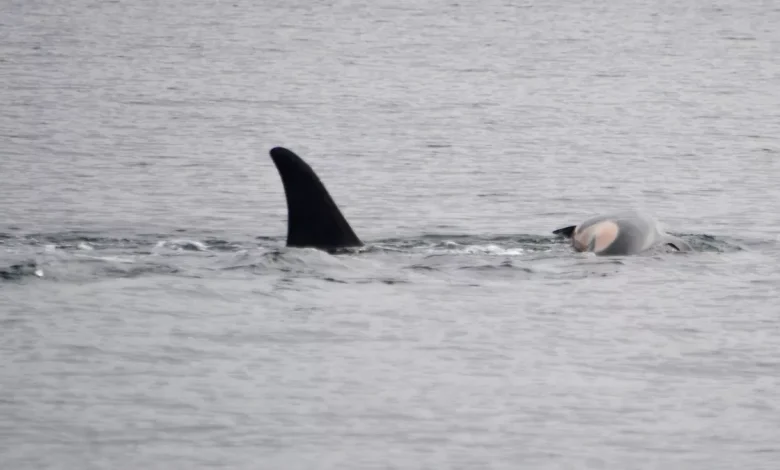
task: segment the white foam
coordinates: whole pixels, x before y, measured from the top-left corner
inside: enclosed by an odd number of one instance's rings
[[[178,240],[161,241],[156,244],[156,248],[168,248],[176,250],[202,251],[206,251],[208,250],[207,246],[203,243],[199,241],[195,240],[191,240],[177,239]]]
[[[510,248],[505,248],[494,244],[484,245],[468,245],[464,246],[453,242],[445,242],[446,248],[435,248],[429,251],[431,254],[446,254],[450,253],[457,254],[478,254],[498,256],[517,256],[522,254],[526,251],[520,247]]]

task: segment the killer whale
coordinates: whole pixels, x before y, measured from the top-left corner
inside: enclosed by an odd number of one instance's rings
[[[595,216],[577,225],[573,225],[554,230],[554,234],[570,239],[574,249],[579,252],[590,252],[604,256],[631,255],[641,253],[659,245],[668,246],[680,252],[692,251],[691,246],[686,242],[661,230],[656,220],[646,215],[631,211]]]
[[[286,246],[291,247],[309,247],[329,251],[353,247],[362,247],[363,243],[356,234],[315,172],[303,159],[290,150],[282,147],[274,147],[269,152],[283,183],[288,213]]]
[[[274,147],[269,152],[283,183],[288,212],[286,246],[303,248],[308,247],[332,252],[347,248],[364,246],[313,169],[301,157],[285,147]],[[568,226],[554,230],[553,234],[570,239],[575,251],[592,252],[598,255],[628,255],[637,254],[659,245],[669,246],[679,251],[692,251],[691,247],[683,240],[663,232],[654,219],[635,212],[624,212],[593,217],[577,225]]]

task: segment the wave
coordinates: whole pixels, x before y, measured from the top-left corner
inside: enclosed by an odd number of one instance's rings
[[[350,263],[392,260],[407,272],[423,273],[450,270],[536,272],[524,262],[538,260],[570,260],[573,254],[568,242],[557,237],[522,234],[475,235],[471,234],[424,234],[414,237],[381,239],[367,242],[366,246],[327,253],[314,249],[286,248],[282,237],[265,237],[226,239],[210,236],[184,236],[179,232],[171,234],[144,234],[131,237],[111,236],[98,233],[69,231],[57,233],[0,234],[0,281],[46,280],[79,281],[99,278],[132,277],[147,275],[193,276],[234,275],[256,276],[272,273],[317,277],[334,282],[360,281],[351,275]],[[697,252],[727,253],[777,244],[777,240],[741,240],[702,234],[675,234],[689,242]],[[389,272],[375,278],[389,284],[405,282],[403,278]],[[377,270],[379,265],[374,262],[372,269]]]

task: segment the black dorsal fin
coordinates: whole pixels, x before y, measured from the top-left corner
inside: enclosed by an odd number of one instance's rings
[[[573,225],[554,230],[552,233],[556,235],[560,235],[567,238],[571,238],[577,226]]]
[[[277,147],[270,150],[270,155],[280,175],[284,187],[288,211],[287,247],[311,247],[327,250],[363,245],[348,223],[316,174],[306,162],[293,152],[285,148]]]

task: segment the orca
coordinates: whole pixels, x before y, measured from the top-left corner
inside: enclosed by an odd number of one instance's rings
[[[269,152],[283,183],[288,211],[288,226],[286,243],[288,247],[315,248],[325,251],[336,251],[340,249],[363,246],[363,242],[359,239],[314,171],[303,159],[290,150],[282,147],[274,147]]]
[[[274,147],[269,152],[283,183],[288,211],[286,246],[290,247],[315,248],[329,252],[337,252],[343,249],[364,246],[313,169],[299,156],[287,148]],[[592,252],[598,255],[628,255],[637,254],[659,245],[669,246],[678,251],[692,251],[691,247],[683,240],[663,232],[654,219],[635,212],[626,212],[594,217],[581,223],[554,230],[553,234],[570,239],[575,250],[581,252]]]
[[[596,216],[576,225],[568,226],[553,231],[553,234],[569,238],[574,249],[579,252],[590,252],[603,256],[614,256],[639,254],[657,246],[668,246],[680,252],[692,251],[692,247],[682,239],[665,233],[653,218],[633,211]]]

